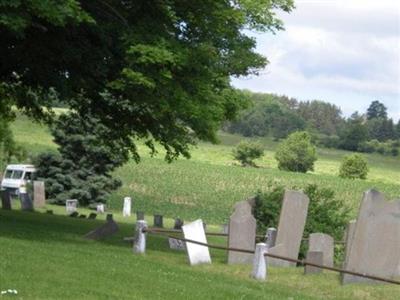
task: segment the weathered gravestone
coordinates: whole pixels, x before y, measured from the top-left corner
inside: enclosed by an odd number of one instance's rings
[[[67,214],[70,214],[77,211],[78,200],[74,199],[70,199],[66,200],[66,210]]]
[[[99,214],[103,214],[105,211],[105,205],[103,204],[97,204],[96,209],[97,213]]]
[[[352,240],[349,246],[347,259],[345,269],[348,270],[386,278],[394,278],[400,275],[400,200],[389,202],[385,200],[384,195],[374,190],[370,190],[364,193],[364,194],[355,226]],[[347,274],[342,275],[342,284],[357,282],[374,282],[370,279]]]
[[[296,191],[287,190],[285,193],[282,205],[279,221],[278,229],[275,246],[269,249],[269,253],[286,257],[297,259],[302,239],[304,228],[306,222],[309,199],[304,193]],[[270,265],[285,267],[295,266],[295,263],[273,258],[270,258]]]
[[[112,214],[108,214],[106,218],[106,223],[103,225],[92,231],[91,231],[85,235],[86,240],[87,239],[91,239],[96,240],[108,237],[113,235],[118,232],[119,228],[118,226],[113,219]]]
[[[130,217],[131,215],[131,206],[132,202],[131,197],[126,197],[124,198],[123,211],[123,217]]]
[[[26,211],[33,211],[34,209],[33,202],[28,192],[27,194],[26,188],[20,188],[19,196],[21,203],[21,210]]]
[[[136,214],[136,220],[144,220],[145,215],[144,212],[140,211],[137,211]]]
[[[316,252],[319,251],[323,253],[323,264],[326,266],[333,267],[334,251],[334,239],[329,235],[321,233],[314,233],[309,235],[309,246],[308,251],[312,252]]]
[[[179,218],[176,218],[174,224],[174,229],[177,230],[181,230],[183,225],[184,225],[184,221]]]
[[[185,242],[182,241],[177,239],[171,238],[168,239],[170,249],[177,250],[184,250],[186,249]]]
[[[271,227],[267,229],[267,234],[266,232],[265,240],[266,246],[268,249],[274,247],[276,242],[277,230],[276,228]]]
[[[1,195],[2,209],[7,210],[11,210],[11,196],[9,191],[7,190],[2,190],[0,191]]]
[[[351,246],[351,242],[352,242],[354,236],[354,232],[356,223],[356,220],[351,220],[348,224],[346,229],[345,236],[345,257],[343,267],[344,269],[347,264],[348,258]]]
[[[248,250],[255,251],[256,224],[256,220],[252,214],[252,207],[248,201],[240,201],[235,206],[234,213],[230,216],[229,229],[228,244],[230,248],[235,248]],[[244,253],[233,251],[229,251],[228,256],[228,264],[253,264],[253,255],[248,253]]]
[[[45,183],[42,181],[34,181],[33,184],[33,188],[34,194],[33,199],[34,197],[33,203],[34,201],[34,206],[35,208],[39,208],[44,207],[46,203],[45,194]]]
[[[153,226],[155,227],[162,228],[163,226],[163,216],[161,215],[154,215],[154,219]]]
[[[200,245],[188,242],[186,242],[186,248],[190,264],[191,265],[195,265],[205,263],[211,263],[211,258],[209,252],[209,250],[207,246]],[[205,232],[203,227],[203,223],[201,219],[200,219],[183,226],[182,227],[184,238],[187,239],[203,243],[207,243]]]
[[[323,265],[324,257],[324,253],[321,251],[309,251],[307,252],[306,261],[308,262],[320,265]],[[311,266],[307,264],[306,264],[304,268],[304,273],[307,274],[311,274],[322,273],[323,269],[319,268],[315,266]]]

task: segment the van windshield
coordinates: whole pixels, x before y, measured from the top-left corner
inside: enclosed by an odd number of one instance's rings
[[[5,178],[10,179],[12,176],[12,170],[6,170]]]
[[[23,174],[23,171],[14,170],[11,178],[14,179],[21,179]]]

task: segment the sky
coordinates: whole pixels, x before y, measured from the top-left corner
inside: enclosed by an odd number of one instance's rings
[[[250,33],[257,39],[257,51],[267,57],[270,63],[256,76],[235,78],[231,81],[235,87],[251,90],[257,92],[269,92],[292,97],[302,100],[321,100],[334,103],[341,108],[346,117],[355,111],[365,112],[372,100],[379,100],[388,107],[389,116],[396,120],[400,120],[400,0],[295,0],[296,8],[290,14],[279,12],[278,14],[285,24],[285,31],[279,31],[275,36],[271,33]]]

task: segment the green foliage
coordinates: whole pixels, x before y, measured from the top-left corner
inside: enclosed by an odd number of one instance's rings
[[[276,152],[275,157],[278,162],[278,168],[281,170],[306,173],[308,171],[314,171],[314,164],[317,159],[316,154],[316,148],[311,142],[310,135],[306,132],[295,132],[288,136],[278,147]]]
[[[368,139],[368,132],[366,127],[364,123],[363,117],[358,114],[359,113],[354,113],[349,120],[346,121],[346,125],[343,129],[339,134],[341,140],[340,147],[343,149],[353,151],[357,151],[360,145]]]
[[[124,143],[114,139],[110,139],[112,132],[106,127],[101,124],[97,119],[88,117],[84,119],[81,118],[75,113],[61,115],[52,128],[52,133],[54,137],[54,141],[59,147],[59,154],[51,153],[46,153],[39,155],[36,159],[35,164],[38,169],[38,177],[45,180],[47,196],[50,202],[60,204],[64,204],[66,199],[78,199],[81,205],[88,205],[100,202],[105,203],[110,193],[121,185],[121,181],[111,178],[111,172],[128,160],[128,150],[123,147]]]
[[[375,152],[384,155],[398,156],[399,154],[399,141],[395,141],[389,140],[385,142],[379,142],[379,141],[375,139],[373,140],[372,140],[361,143],[358,149],[359,152],[369,153],[373,153]]]
[[[312,233],[325,233],[331,235],[337,241],[342,241],[347,223],[350,218],[350,209],[343,200],[337,197],[332,189],[319,187],[315,184],[310,184],[305,187],[304,192],[310,199],[306,224],[304,231],[304,237],[308,237]],[[283,186],[278,185],[271,187],[269,191],[263,193],[257,192],[254,210],[254,216],[257,221],[257,230],[261,233],[265,233],[268,227],[278,227],[280,213],[285,190]],[[307,247],[303,242],[300,253],[300,257],[305,257]]]
[[[239,161],[242,165],[243,166],[256,166],[254,162],[254,159],[261,158],[264,154],[264,150],[263,146],[259,143],[245,141],[241,141],[238,145],[233,151],[233,153],[234,159]]]
[[[345,156],[339,170],[339,176],[343,178],[347,178],[354,179],[358,178],[361,179],[366,179],[369,169],[368,164],[366,160],[362,155],[358,154],[353,154],[351,155]]]
[[[367,114],[366,115],[368,120],[375,119],[387,119],[387,110],[386,106],[382,103],[376,100],[372,102],[371,103],[367,110]]]
[[[8,120],[0,118],[0,172],[3,172],[5,166],[13,160],[13,159],[17,161],[21,161],[25,159],[27,155],[25,148],[19,144],[15,142],[12,131],[10,129]]]

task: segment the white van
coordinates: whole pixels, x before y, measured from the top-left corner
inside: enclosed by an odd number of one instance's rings
[[[33,181],[35,176],[36,170],[33,165],[8,165],[4,173],[3,178],[1,182],[1,189],[5,189],[9,190],[13,194],[18,194],[20,188],[26,187],[26,184]]]

